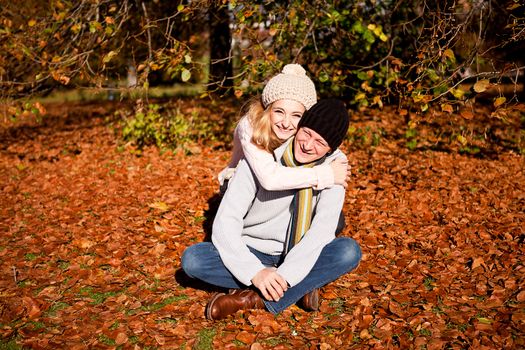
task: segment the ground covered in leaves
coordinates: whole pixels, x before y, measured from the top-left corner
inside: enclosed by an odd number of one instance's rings
[[[449,131],[451,116],[441,123],[421,123],[417,133],[407,131],[405,119],[386,115],[395,111],[360,112],[352,116],[354,126],[344,147],[353,169],[344,209],[347,226],[342,234],[357,239],[365,255],[358,269],[322,289],[321,311],[309,313],[295,306],[275,317],[263,311],[241,312],[223,321],[211,322],[204,319],[204,307],[212,290],[187,279],[179,270],[181,253],[187,246],[206,239],[217,203],[218,186],[214,176],[226,163],[230,152],[216,143],[196,144],[188,151],[163,152],[153,147],[137,152],[132,144],[122,143],[115,132],[114,110],[122,106],[102,103],[46,106],[48,115],[40,122],[33,120],[4,121],[0,130],[0,344],[38,349],[89,349],[93,348],[148,349],[205,349],[228,348],[270,349],[346,349],[355,348],[446,349],[516,349],[525,347],[525,211],[525,158],[504,140],[509,121],[489,130],[499,146],[478,145],[476,149],[453,145],[454,129]],[[465,122],[484,127],[493,120],[467,114]],[[194,102],[187,100],[185,105],[191,109]]]

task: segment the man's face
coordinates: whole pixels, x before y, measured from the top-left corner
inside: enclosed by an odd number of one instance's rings
[[[326,155],[330,150],[330,148],[328,144],[318,133],[311,129],[306,127],[301,127],[298,131],[295,138],[294,143],[294,157],[297,162],[302,163],[310,163],[319,159]]]

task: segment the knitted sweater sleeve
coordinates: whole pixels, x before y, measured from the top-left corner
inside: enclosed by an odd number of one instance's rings
[[[339,216],[343,206],[345,194],[344,187],[337,185],[322,191],[319,195],[319,197],[312,220],[311,227],[297,245],[294,246],[286,256],[284,262],[278,267],[277,272],[293,287],[303,280],[312,269],[320,254],[325,245],[334,239]]]
[[[222,187],[224,181],[231,178],[240,160],[244,156],[243,151],[241,143],[241,137],[248,133],[251,135],[251,128],[247,117],[245,115],[239,122],[234,130],[232,155],[231,156],[230,161],[226,167],[219,172],[218,177],[219,182]]]
[[[246,132],[240,134],[240,140],[245,158],[246,158],[259,182],[264,189],[271,191],[285,190],[312,187],[319,190],[334,185],[334,174],[329,164],[324,164],[316,166],[312,168],[295,168],[285,167],[276,162],[273,155],[259,148],[251,142],[252,133],[251,128]]]
[[[229,184],[229,187],[224,196],[221,202],[214,221],[212,231],[212,241],[218,251],[225,266],[239,281],[248,286],[252,284],[251,280],[264,266],[260,261],[248,248],[241,238],[241,234],[243,229],[243,219],[251,206],[256,194],[257,188],[252,174],[248,165],[245,160],[241,160],[238,165],[234,175]]]

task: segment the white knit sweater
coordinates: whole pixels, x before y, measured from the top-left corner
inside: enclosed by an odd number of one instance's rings
[[[219,207],[213,226],[212,241],[218,250],[222,260],[229,271],[241,282],[246,285],[252,285],[251,280],[257,272],[265,268],[255,255],[249,251],[248,246],[266,254],[281,255],[291,215],[291,203],[296,190],[274,191],[267,191],[260,184],[244,157],[240,162]],[[323,247],[334,238],[339,216],[343,205],[345,193],[344,187],[337,185],[318,191],[314,190],[314,203],[311,227],[303,238],[287,255],[283,263],[278,267],[277,272],[292,286],[298,284],[309,272],[317,260]],[[276,159],[280,160],[288,141],[275,151]],[[325,160],[325,163],[336,157],[346,157],[343,153],[337,150]]]

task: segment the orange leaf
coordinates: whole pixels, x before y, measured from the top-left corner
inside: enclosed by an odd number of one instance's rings
[[[256,337],[256,334],[254,333],[250,333],[246,331],[241,331],[241,332],[237,334],[236,339],[244,343],[245,344],[249,344],[253,343]]]
[[[125,344],[128,340],[128,338],[126,334],[122,332],[120,334],[119,332],[115,340],[116,345],[120,345]]]
[[[480,266],[485,265],[484,260],[482,257],[477,257],[479,258],[474,258],[472,264],[472,270]]]
[[[464,110],[460,112],[461,116],[466,119],[468,120],[473,119],[474,116],[472,112]]]
[[[524,302],[525,300],[525,290],[522,290],[522,291],[518,293],[517,298],[516,296],[517,301],[522,302]]]
[[[164,336],[158,334],[154,336],[154,337],[156,341],[159,345],[163,345],[165,344],[165,340]]]
[[[453,113],[453,107],[449,104],[442,104],[441,107],[442,111],[450,113]]]

